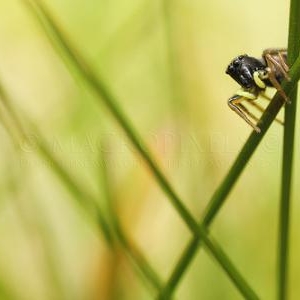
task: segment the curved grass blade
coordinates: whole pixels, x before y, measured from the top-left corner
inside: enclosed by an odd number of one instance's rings
[[[71,45],[61,31],[51,15],[44,5],[37,1],[28,1],[23,0],[29,7],[39,21],[43,26],[49,39],[55,43],[56,47],[61,48],[61,52],[70,59],[71,62],[78,72],[98,96],[98,99],[102,99],[113,116],[117,121],[128,137],[145,161],[152,172],[161,188],[166,194],[174,207],[180,215],[194,235],[203,239],[206,247],[219,263],[243,295],[247,295],[248,299],[257,299],[256,295],[220,247],[216,242],[209,237],[206,231],[203,227],[199,226],[172,187],[152,157],[148,148],[116,102],[115,98],[105,84],[94,71]]]
[[[278,92],[273,99],[267,108],[258,124],[261,129],[261,133],[252,132],[223,181],[213,195],[210,201],[203,219],[200,224],[204,225],[206,228],[210,226],[216,215],[223,205],[226,198],[235,184],[259,144],[284,103]],[[170,299],[171,296],[185,271],[195,255],[200,244],[200,237],[194,237],[188,244],[175,267],[163,290],[159,293],[159,299]],[[292,81],[282,83],[282,86],[287,95],[291,94],[297,83],[300,78],[300,57],[298,57],[291,69],[289,73]]]
[[[133,126],[117,103],[115,98],[106,86],[104,82],[84,60],[66,38],[52,16],[50,14],[41,4],[35,1],[22,0],[28,4],[35,17],[39,20],[51,42],[55,45],[55,49],[59,49],[59,53],[68,58],[70,63],[77,71],[94,91],[98,97],[97,100],[103,100],[108,109],[129,138],[129,139],[145,161],[155,177],[159,185],[169,198],[174,206],[188,226],[192,229],[194,221],[189,212],[183,204],[183,202],[174,190],[152,157],[151,152],[146,145],[143,140],[136,131]]]
[[[110,181],[110,176],[109,171],[105,162],[104,153],[99,152],[99,184],[103,191],[103,196],[105,199],[106,204],[111,226],[112,226],[114,233],[117,237],[117,240],[121,245],[127,255],[137,266],[140,270],[139,266],[142,265],[144,270],[147,270],[147,274],[151,274],[153,286],[158,291],[162,286],[162,282],[157,274],[150,266],[141,252],[137,250],[137,249],[130,240],[120,224],[116,211],[115,211],[112,194],[112,189]],[[103,146],[103,142],[100,143]],[[104,147],[101,147],[102,150]]]
[[[96,203],[98,203],[97,197],[89,193],[88,190],[76,181],[66,168],[65,169],[58,159],[54,157],[41,133],[37,131],[36,126],[27,118],[23,115],[23,119],[26,121],[27,125],[31,127],[31,131],[34,135],[39,137],[37,140],[38,151],[37,151],[41,158],[47,161],[49,166],[51,166],[50,170],[57,176],[85,211],[89,210],[89,214],[93,214],[95,223],[101,230],[109,246],[114,247],[114,241],[109,223],[104,217],[100,209]],[[139,250],[120,229],[117,235],[121,244],[130,255],[131,261],[133,261],[143,275],[154,288],[157,289],[161,286],[161,281],[158,276]],[[13,141],[14,145],[19,146],[20,144],[20,139],[25,142],[28,136],[14,108],[13,108],[11,99],[5,91],[1,83],[0,84],[0,99],[6,109],[6,113],[11,119],[18,133],[18,137],[12,134],[8,127],[8,132]]]

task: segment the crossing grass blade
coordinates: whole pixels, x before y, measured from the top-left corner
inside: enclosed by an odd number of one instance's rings
[[[229,193],[236,183],[239,177],[249,161],[256,149],[284,103],[278,92],[273,99],[267,108],[258,124],[261,129],[261,133],[252,132],[248,139],[242,148],[238,156],[221,184],[217,189],[210,200],[202,221],[199,223],[206,227],[209,227],[224,203]],[[160,291],[159,299],[169,299],[173,293],[185,271],[195,255],[200,244],[200,237],[194,237],[187,246],[184,251],[169,278],[163,290]],[[299,55],[289,72],[292,81],[282,83],[282,86],[287,95],[291,95],[292,92],[300,78],[300,58]]]
[[[147,263],[146,259],[140,251],[138,251],[125,232],[122,227],[120,223],[115,210],[113,197],[112,194],[112,190],[110,180],[110,176],[109,172],[108,167],[105,162],[105,153],[102,153],[102,151],[99,151],[99,157],[98,161],[99,169],[99,184],[102,190],[102,194],[105,199],[106,204],[111,226],[112,226],[114,233],[117,237],[117,242],[120,243],[124,251],[127,255],[140,270],[139,266],[143,266],[144,273],[150,274],[147,276],[152,278],[152,286],[156,291],[162,288],[162,281],[152,267]],[[104,142],[102,140],[101,145],[103,146]],[[149,280],[145,283],[149,285]]]
[[[162,189],[166,194],[174,207],[180,215],[182,219],[193,233],[194,235],[202,238],[206,247],[229,276],[233,282],[243,295],[245,295],[250,299],[257,299],[256,295],[252,289],[218,244],[212,239],[208,235],[206,231],[203,227],[199,226],[183,203],[181,199],[177,194],[152,157],[151,153],[144,142],[123,112],[112,93],[107,87],[107,85],[75,49],[68,40],[46,7],[41,2],[35,1],[23,0],[23,2],[29,6],[30,10],[42,25],[47,35],[61,55],[67,58],[73,66],[95,93],[98,100],[102,100],[115,119],[127,135],[131,142],[141,155]]]
[[[146,278],[152,288],[157,289],[162,285],[161,280],[152,267],[143,256],[141,252],[127,236],[123,231],[122,228],[118,228],[116,235],[113,235],[109,221],[104,218],[103,214],[97,204],[98,200],[96,196],[90,193],[87,189],[74,179],[74,176],[63,166],[58,158],[53,155],[45,139],[30,119],[23,114],[22,123],[12,103],[14,103],[0,82],[0,101],[6,109],[6,113],[11,120],[10,124],[14,124],[17,134],[12,134],[12,130],[9,126],[5,126],[16,147],[20,146],[20,141],[26,142],[28,137],[27,132],[30,131],[30,133],[37,137],[37,154],[48,163],[47,164],[52,172],[58,177],[73,197],[80,205],[87,214],[89,219],[93,219],[94,224],[99,227],[107,243],[110,247],[114,247],[115,241],[114,236],[129,255],[131,260],[139,270],[139,274],[143,274],[143,278]],[[25,130],[23,123],[27,125]]]

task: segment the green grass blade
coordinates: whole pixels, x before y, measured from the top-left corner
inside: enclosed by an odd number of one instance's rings
[[[77,182],[69,172],[69,171],[64,168],[58,159],[54,157],[41,133],[37,132],[36,126],[27,118],[23,115],[23,119],[26,120],[27,125],[32,126],[31,131],[34,135],[40,137],[37,139],[38,153],[41,158],[47,161],[47,165],[52,167],[49,169],[57,176],[85,211],[89,208],[89,213],[93,214],[96,222],[110,246],[114,246],[114,242],[108,222],[105,220],[99,207],[95,205],[98,202],[96,197],[88,192],[82,185]],[[116,235],[120,243],[130,255],[131,260],[140,270],[143,275],[151,284],[156,289],[161,286],[161,281],[154,270],[146,260],[139,249],[135,246],[133,242],[129,241],[129,238],[120,230]],[[7,110],[7,114],[9,115],[18,131],[19,138],[24,142],[27,138],[26,132],[20,120],[13,107],[9,96],[5,91],[5,90],[0,82],[0,98]],[[12,140],[16,146],[20,144],[19,140],[17,140],[15,135],[11,136]],[[91,213],[90,209],[94,210]]]
[[[68,189],[81,206],[97,211],[97,220],[103,234],[109,244],[113,243],[112,242],[112,238],[110,232],[109,226],[103,215],[103,214],[100,210],[95,208],[95,202],[92,195],[91,195],[86,191],[84,189],[69,173],[62,165],[59,161],[51,152],[45,140],[31,121],[30,121],[23,116],[23,119],[26,119],[26,122],[30,127],[31,132],[34,132],[35,136],[38,136],[37,140],[38,151],[49,164],[54,172],[58,176]],[[7,113],[11,119],[18,133],[19,137],[21,141],[30,143],[28,136],[15,110],[12,106],[12,103],[1,82],[0,83],[0,98],[3,105],[6,109]],[[21,145],[16,140],[16,136],[12,136],[12,139],[16,145]],[[8,133],[11,134],[10,130]]]
[[[296,87],[290,96],[291,105],[287,105],[285,108],[285,117],[283,153],[281,188],[280,213],[279,218],[279,229],[278,252],[278,299],[283,300],[287,299],[288,277],[288,264],[289,242],[290,205],[291,199],[292,174],[293,166],[293,160],[295,137],[295,124],[297,100],[297,89]],[[300,32],[300,1],[291,0],[290,9],[288,49],[288,61],[289,65],[292,65],[298,56],[300,47],[300,38],[299,40]]]
[[[277,93],[267,108],[258,124],[261,129],[261,133],[259,134],[252,132],[223,181],[213,195],[211,199],[201,224],[207,227],[211,224],[219,210],[220,210],[226,198],[233,187],[262,139],[281,108],[283,104],[281,96]],[[160,293],[162,299],[169,299],[177,286],[179,281],[195,255],[200,243],[200,237],[195,237],[190,242],[185,249],[180,259],[176,265],[165,287]],[[289,82],[283,82],[282,87],[289,96],[300,78],[300,58],[299,56],[290,71],[291,81]]]
[[[111,229],[103,218],[102,214],[99,207],[96,203],[98,202],[95,196],[89,195],[86,190],[83,190],[83,188],[79,188],[79,185],[74,183],[67,173],[49,152],[47,147],[45,143],[39,143],[41,153],[45,158],[47,160],[51,162],[50,165],[54,164],[57,175],[72,188],[77,195],[81,195],[82,199],[89,200],[91,205],[93,206],[96,214],[96,218],[105,235],[107,240],[112,248],[114,246],[111,234],[112,234]],[[141,252],[127,236],[120,227],[116,227],[115,223],[112,223],[114,232],[117,238],[117,240],[128,255],[135,266],[137,266],[140,272],[156,290],[161,286],[161,280],[152,267],[147,261]]]
[[[148,274],[147,278],[151,278],[152,287],[158,290],[162,287],[162,281],[158,275],[155,271],[149,264],[146,259],[143,255],[130,240],[120,224],[116,211],[115,211],[112,194],[113,189],[111,187],[109,170],[107,169],[107,165],[105,161],[104,153],[99,152],[99,173],[100,181],[99,183],[103,192],[103,196],[107,204],[107,209],[111,225],[114,231],[114,233],[117,237],[117,241],[120,243],[126,254],[133,262],[137,267],[137,268],[141,270],[143,275]],[[101,147],[102,150],[105,147]]]
[[[137,249],[124,231],[116,217],[114,217],[112,221],[114,230],[119,242],[124,250],[125,250],[126,255],[130,258],[135,265],[141,272],[146,279],[148,279],[148,283],[150,277],[151,279],[152,288],[153,287],[155,288],[155,292],[160,289],[161,289],[163,285],[162,281],[156,272],[147,261],[145,257],[142,253],[142,252]],[[147,276],[144,275],[147,274]]]
[[[134,146],[143,158],[154,175],[162,189],[167,195],[171,199],[172,203],[183,219],[189,227],[193,227],[193,221],[189,212],[183,204],[183,202],[174,190],[152,157],[150,150],[147,147],[143,140],[136,131],[119,106],[115,98],[106,86],[106,85],[78,53],[75,48],[71,46],[66,37],[62,35],[62,31],[46,9],[35,1],[34,4],[30,4],[31,9],[42,25],[47,21],[47,26],[44,26],[45,32],[52,42],[56,45],[56,49],[60,46],[61,51],[68,56],[73,65],[82,76],[83,78],[95,92],[98,97],[97,100],[103,100],[105,104],[113,116],[124,131]],[[33,1],[24,1],[27,3],[31,3]],[[48,30],[50,26],[51,31]]]
[[[112,243],[112,238],[110,230],[108,223],[99,207],[97,207],[96,203],[94,196],[90,195],[81,185],[72,178],[66,169],[64,169],[62,165],[58,159],[52,155],[46,142],[42,137],[40,133],[38,133],[39,138],[37,143],[39,152],[50,165],[55,174],[56,174],[69,190],[74,197],[83,208],[88,211],[89,214],[94,215],[94,218],[97,222],[100,227],[102,232],[108,243],[110,246]],[[34,130],[37,132],[37,129]]]
[[[7,286],[7,284],[2,281],[2,278],[0,281],[0,299],[11,300],[12,300],[16,299],[16,295],[13,293],[12,292],[12,288]],[[4,272],[1,273],[4,274]]]
[[[69,56],[70,60],[79,73],[81,73],[83,78],[96,93],[99,99],[102,99],[113,116],[127,135],[132,143],[141,155],[149,167],[156,179],[159,185],[169,198],[174,207],[180,215],[194,235],[202,238],[206,247],[219,263],[240,291],[250,299],[256,299],[255,294],[229,259],[221,249],[219,245],[208,236],[204,228],[199,226],[172,187],[155,162],[142,139],[127,118],[117,103],[116,99],[106,86],[103,80],[99,78],[91,67],[87,64],[78,51],[74,49],[68,41],[51,15],[44,5],[36,1],[26,1],[34,14],[42,24],[46,23],[46,26],[43,26],[51,41],[56,43],[56,46],[60,46],[65,55]]]
[[[182,95],[182,90],[181,83],[182,85],[181,75],[179,71],[178,62],[178,58],[176,54],[176,32],[174,32],[173,23],[174,2],[169,0],[164,0],[161,2],[162,8],[162,13],[165,39],[166,43],[167,53],[167,62],[169,77],[169,83],[171,95],[170,108],[172,110],[174,121],[178,122],[182,113],[182,108],[184,108],[184,103]]]

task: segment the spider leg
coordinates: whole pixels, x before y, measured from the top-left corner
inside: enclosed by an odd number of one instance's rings
[[[290,102],[286,94],[282,88],[279,82],[276,78],[274,74],[275,74],[275,71],[273,66],[269,66],[267,69],[268,74],[268,78],[272,84],[280,94],[282,96],[286,103],[290,103]],[[268,64],[270,65],[269,62]]]
[[[289,70],[289,66],[287,64],[287,49],[285,48],[268,48],[263,51],[263,57],[264,57],[268,54],[275,58],[276,61],[276,57],[278,58],[281,65],[287,73]],[[287,77],[289,77],[288,74],[287,75]],[[289,80],[288,78],[285,79]]]
[[[286,55],[286,50],[282,49],[268,49],[263,52],[263,58],[264,58],[266,62],[268,67],[266,69],[268,73],[268,78],[272,84],[277,90],[281,95],[286,102],[288,103],[290,102],[286,94],[282,88],[280,83],[277,79],[276,77],[276,73],[280,72],[287,80],[290,80],[290,78],[287,72],[288,72],[288,67],[283,56]]]
[[[285,48],[268,48],[264,50],[263,53],[264,54],[271,53],[269,54],[275,55],[273,54],[278,54],[279,52],[286,56],[287,54],[287,49]]]
[[[239,103],[239,106],[242,111],[247,115],[256,121],[260,121],[258,120],[260,119],[251,112],[241,103]],[[244,100],[250,103],[252,102],[247,99]]]
[[[268,53],[268,54],[265,55],[266,60],[268,60],[273,63],[273,65],[278,67],[282,73],[285,78],[289,81],[290,81],[290,77],[289,77],[288,73],[287,73],[289,69],[282,56],[283,55],[279,53],[277,54],[280,61],[280,62],[275,59],[272,55]],[[287,67],[287,71],[286,70]]]
[[[230,108],[234,111],[242,118],[258,133],[262,132],[261,131],[260,128],[255,125],[248,117],[249,116],[257,120],[257,118],[246,109],[241,103],[241,101],[246,100],[248,99],[243,96],[239,95],[235,95],[228,99],[228,104]]]
[[[254,101],[248,101],[248,103],[249,103],[258,110],[263,113],[264,112],[264,108]],[[277,121],[279,124],[284,125],[284,122],[277,118],[274,120]],[[262,94],[261,93],[262,97],[263,97],[269,100],[271,100],[270,98]]]
[[[289,67],[286,62],[283,56],[283,54],[280,50],[278,53],[281,63],[282,66],[286,72],[286,74],[289,70]],[[290,81],[290,78],[287,73],[288,78],[286,79]]]

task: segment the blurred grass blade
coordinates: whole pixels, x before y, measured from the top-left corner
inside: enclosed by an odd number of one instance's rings
[[[62,31],[52,17],[46,8],[36,1],[30,1],[22,0],[28,4],[35,17],[40,21],[50,41],[55,44],[55,49],[60,48],[59,53],[63,52],[64,56],[68,56],[70,62],[77,71],[96,93],[99,99],[103,100],[112,115],[116,120],[145,161],[155,177],[158,183],[169,198],[175,208],[189,227],[192,228],[195,222],[180,198],[174,190],[152,157],[150,150],[147,147],[143,140],[136,131],[119,106],[115,98],[106,86],[103,80],[99,78],[78,53],[70,44],[65,36],[63,36]]]
[[[257,299],[256,295],[226,255],[219,245],[209,237],[206,231],[203,227],[199,226],[163,174],[152,157],[148,148],[124,114],[114,97],[107,87],[103,80],[99,78],[94,71],[71,45],[66,37],[62,33],[54,19],[44,5],[37,1],[25,1],[34,15],[43,26],[47,35],[56,46],[61,48],[69,58],[71,62],[85,80],[97,94],[98,99],[102,99],[111,113],[129,138],[132,143],[139,152],[149,167],[156,179],[158,183],[167,195],[175,208],[195,236],[201,236],[204,242],[206,247],[229,276],[233,282],[243,295],[247,295],[248,299]]]
[[[23,116],[23,119],[26,119],[27,126],[29,126],[31,133],[33,132],[35,137],[37,137],[36,142],[37,142],[38,150],[45,160],[50,163],[51,168],[58,176],[81,206],[82,206],[86,209],[87,208],[91,209],[96,212],[95,203],[92,196],[83,189],[79,183],[75,181],[66,169],[64,169],[62,165],[57,158],[55,158],[48,146],[46,142],[31,121],[30,121]],[[0,100],[3,105],[6,109],[7,113],[11,119],[18,133],[18,141],[15,135],[11,136],[15,144],[20,145],[20,141],[30,143],[27,133],[14,109],[10,100],[1,82],[0,83]],[[110,232],[109,226],[103,215],[101,211],[97,207],[97,216],[98,222],[103,233],[108,243],[111,244],[112,240]],[[11,134],[11,130],[7,133]]]
[[[117,238],[117,242],[119,242],[126,255],[131,259],[134,264],[146,279],[148,279],[147,284],[150,282],[157,292],[162,286],[162,281],[154,270],[149,264],[146,259],[143,255],[132,242],[128,237],[120,224],[113,206],[113,200],[110,185],[109,175],[105,161],[104,154],[99,150],[99,176],[100,180],[99,184],[103,192],[103,196],[106,203],[109,221]],[[104,149],[102,141],[100,149],[102,149]],[[115,244],[113,250],[116,251]],[[151,279],[149,282],[149,277]],[[147,274],[147,276],[144,275]]]
[[[9,300],[13,300],[17,299],[15,297],[16,295],[12,292],[11,287],[7,287],[9,286],[1,279],[0,280],[0,299]],[[3,274],[4,274],[4,272],[0,272]]]
[[[278,299],[283,300],[287,299],[288,275],[289,234],[290,210],[292,178],[295,137],[295,124],[297,101],[297,88],[295,88],[290,96],[291,105],[287,105],[285,108],[285,118],[283,152],[281,187],[281,193],[279,223],[278,257]],[[292,65],[295,61],[299,53],[300,45],[300,2],[296,0],[291,0],[290,5],[289,31],[288,46],[288,64]]]
[[[41,139],[41,135],[39,133],[39,151],[46,161],[50,161],[50,165],[53,166],[54,171],[69,188],[75,197],[79,200],[83,199],[89,202],[92,209],[91,214],[95,213],[95,218],[105,236],[107,241],[112,248],[114,247],[114,243],[112,235],[111,229],[108,225],[109,223],[104,219],[99,207],[98,208],[97,202],[98,202],[96,197],[91,195],[82,187],[73,181],[73,180],[66,171],[62,167],[58,161],[54,158],[48,150],[46,143]],[[126,253],[130,253],[130,257],[132,261],[138,268],[143,276],[150,282],[153,287],[157,289],[161,286],[161,281],[158,276],[150,265],[146,260],[139,249],[133,244],[125,234],[120,230],[121,233],[117,232],[116,237],[126,251]]]
[[[211,224],[219,210],[220,210],[226,198],[237,181],[242,172],[276,116],[283,105],[283,101],[278,92],[273,99],[267,108],[258,124],[261,129],[261,133],[259,134],[252,132],[223,181],[213,195],[208,206],[203,219],[200,223],[207,228]],[[195,255],[200,244],[200,237],[194,237],[186,247],[180,259],[176,265],[165,287],[160,293],[160,299],[169,299],[177,286],[179,281]],[[283,81],[282,86],[287,95],[291,94],[297,83],[300,78],[300,57],[298,56],[289,73],[291,78],[289,82]]]
[[[26,122],[27,126],[31,127],[31,131],[37,138],[38,153],[40,154],[41,158],[48,162],[47,166],[51,166],[50,169],[61,181],[82,207],[84,210],[89,212],[89,216],[93,215],[97,224],[100,228],[109,245],[113,248],[113,238],[109,224],[102,215],[102,213],[97,204],[98,202],[97,197],[91,194],[73,178],[69,171],[65,169],[58,159],[54,157],[41,133],[37,131],[36,126],[27,118],[23,114],[23,118]],[[156,289],[161,286],[161,281],[153,269],[143,256],[136,246],[128,238],[124,233],[120,230],[116,236],[121,244],[130,255],[129,255],[131,259],[140,270],[143,275],[151,284]],[[0,82],[0,99],[6,109],[7,114],[8,114],[18,131],[18,139],[15,135],[10,135],[15,145],[20,146],[20,140],[26,143],[28,136],[19,118],[12,105],[12,102]],[[7,132],[11,134],[11,129]]]
[[[184,103],[182,95],[182,89],[181,85],[182,81],[180,77],[178,63],[178,59],[176,56],[176,49],[175,36],[173,28],[173,16],[174,8],[173,10],[174,1],[166,0],[162,0],[162,9],[164,28],[164,33],[166,42],[167,54],[167,59],[170,87],[171,96],[170,103],[170,109],[172,110],[174,121],[176,122],[180,121],[182,110],[184,107]]]
[[[38,139],[37,143],[39,152],[50,165],[53,170],[73,195],[80,205],[91,215],[93,215],[94,218],[99,225],[104,236],[109,245],[113,244],[112,243],[112,238],[110,230],[109,225],[93,196],[86,190],[77,182],[76,182],[63,167],[60,161],[52,155],[46,142],[41,136],[38,132],[36,128],[34,132],[37,132]]]
[[[101,186],[102,194],[106,203],[110,223],[114,231],[114,233],[117,237],[117,241],[120,243],[126,254],[133,262],[137,266],[139,270],[143,270],[143,275],[148,274],[148,279],[151,278],[151,282],[156,290],[159,290],[162,286],[162,281],[152,267],[148,263],[146,259],[141,252],[137,250],[137,249],[126,234],[121,226],[120,226],[116,211],[115,212],[112,194],[112,189],[110,185],[110,178],[109,173],[107,169],[107,165],[105,161],[104,153],[100,149],[99,156],[99,185]],[[104,149],[103,142],[101,142],[101,149]]]

